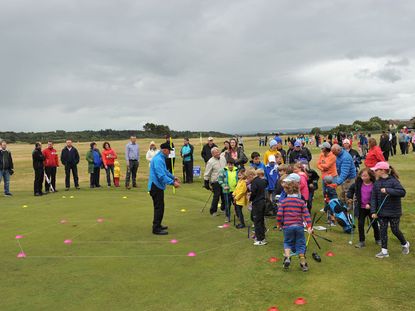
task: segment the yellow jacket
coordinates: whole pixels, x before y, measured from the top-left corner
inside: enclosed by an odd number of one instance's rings
[[[121,176],[121,171],[120,166],[117,160],[115,164],[114,162],[114,178],[120,178]]]
[[[237,205],[244,206],[246,206],[248,202],[247,197],[247,193],[248,191],[246,183],[246,180],[240,179],[242,180],[239,180],[235,189],[233,193],[233,196],[235,200]]]
[[[268,158],[271,155],[277,156],[277,155],[281,156],[281,153],[277,150],[272,150],[271,149],[267,150],[264,154],[264,162],[263,160],[264,165],[267,165],[269,163]]]

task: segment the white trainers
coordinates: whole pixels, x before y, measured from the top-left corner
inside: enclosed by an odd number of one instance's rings
[[[377,258],[380,258],[381,259],[390,257],[389,256],[389,255],[387,252],[386,254],[381,251],[382,252],[380,252],[374,256]]]
[[[407,255],[409,254],[410,250],[409,251],[410,245],[411,244],[407,241],[406,245],[403,245],[402,248],[402,254]]]
[[[255,246],[263,246],[267,244],[267,242],[265,239],[261,241],[256,241],[252,244]]]

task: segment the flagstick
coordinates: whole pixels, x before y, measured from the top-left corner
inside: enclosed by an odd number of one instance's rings
[[[173,177],[174,175],[174,163],[173,158],[170,158],[171,162],[172,170]],[[170,135],[170,148],[172,148],[172,140]],[[173,194],[175,194],[176,190],[174,186],[173,189]]]

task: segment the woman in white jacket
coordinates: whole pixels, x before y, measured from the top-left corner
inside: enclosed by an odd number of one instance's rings
[[[156,146],[156,145],[154,141],[151,141],[149,147],[149,149],[146,154],[146,158],[149,163],[149,167],[152,159],[159,151]]]

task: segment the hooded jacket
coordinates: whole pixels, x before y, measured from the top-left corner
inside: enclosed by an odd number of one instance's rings
[[[392,176],[388,176],[387,178],[381,178],[377,180],[374,184],[372,192],[371,203],[371,214],[378,212],[378,216],[383,217],[399,217],[402,215],[402,211],[401,198],[406,196],[406,192],[400,182],[396,178]],[[378,211],[381,205],[387,194],[389,195],[386,199],[380,211]],[[386,189],[386,194],[382,193],[381,191],[382,187]]]

